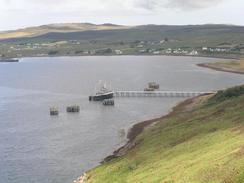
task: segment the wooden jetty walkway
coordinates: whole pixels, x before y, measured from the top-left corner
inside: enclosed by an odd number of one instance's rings
[[[115,91],[114,93],[114,97],[192,97],[200,95],[209,94],[213,94],[218,93],[213,91],[208,92],[204,92],[192,91],[188,92],[182,91]]]

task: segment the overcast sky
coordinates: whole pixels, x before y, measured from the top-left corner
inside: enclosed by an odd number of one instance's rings
[[[244,0],[0,0],[0,30],[6,30],[53,23],[82,22],[97,23],[95,24],[110,23],[128,25],[153,24],[195,24],[218,23],[244,25]]]

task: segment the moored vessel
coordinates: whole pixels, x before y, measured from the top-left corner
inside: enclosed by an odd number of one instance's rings
[[[114,97],[114,93],[113,91],[108,89],[106,86],[106,84],[104,84],[96,94],[92,96],[89,96],[89,101],[102,101],[106,99],[110,99]]]
[[[17,59],[0,59],[0,63],[3,62],[19,62],[19,60]]]

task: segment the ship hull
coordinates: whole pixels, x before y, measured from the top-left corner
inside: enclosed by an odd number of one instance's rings
[[[110,99],[114,97],[114,93],[112,91],[111,93],[103,94],[99,95],[89,96],[89,101],[102,101],[106,99]]]
[[[0,62],[19,62],[19,60],[15,59],[0,59]]]

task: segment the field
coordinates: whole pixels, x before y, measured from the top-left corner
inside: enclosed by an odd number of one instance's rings
[[[160,120],[155,124],[147,127],[132,143],[136,145],[124,155],[107,162],[88,172],[85,177],[87,183],[130,183],[132,182],[149,183],[153,182],[158,183],[218,183],[244,183],[244,86],[229,89],[223,92],[219,92],[216,96],[198,98],[187,102],[181,107],[166,117]]]
[[[239,59],[241,60],[227,60],[214,63],[202,64],[200,64],[200,66],[203,65],[201,66],[207,67],[218,70],[230,72],[239,73],[244,74],[244,59]]]

